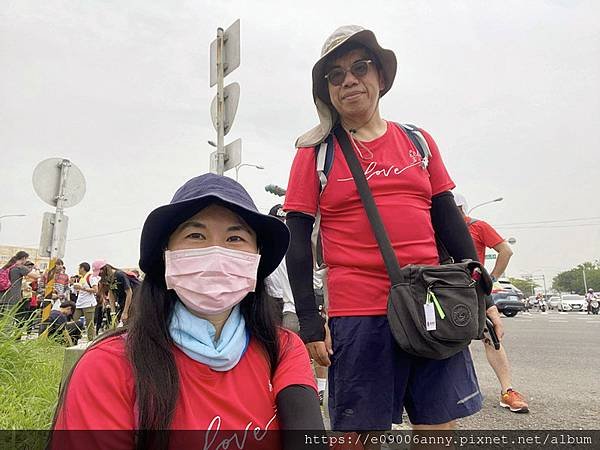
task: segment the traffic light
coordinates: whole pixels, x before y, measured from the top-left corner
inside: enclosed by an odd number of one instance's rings
[[[287,190],[279,186],[272,184],[268,184],[270,185],[265,186],[265,190],[268,192],[281,197],[285,196]]]

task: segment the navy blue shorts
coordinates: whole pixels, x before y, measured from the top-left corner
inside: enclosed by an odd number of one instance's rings
[[[402,423],[402,412],[404,407],[412,424],[442,424],[458,418],[472,415],[481,409],[483,400],[468,348],[446,360],[431,360],[410,355],[399,348],[394,340],[386,316],[362,316],[358,317],[334,317],[329,320],[333,346],[332,364],[329,370],[329,411],[332,429],[342,431],[390,430],[392,423]]]

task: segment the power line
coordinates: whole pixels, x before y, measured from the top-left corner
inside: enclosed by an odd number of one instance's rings
[[[589,220],[596,220],[600,219],[600,216],[596,216],[594,217],[574,218],[566,219],[548,220],[544,221],[524,222],[511,223],[501,224],[495,226],[502,226],[525,225],[544,224],[559,223],[576,221]]]
[[[495,228],[499,228],[513,230],[536,230],[553,229],[568,228],[585,227],[589,227],[600,226],[600,223],[589,223],[587,224],[583,224],[561,225],[537,226],[495,226]]]
[[[100,234],[78,237],[70,239],[67,239],[67,242],[78,241],[92,239],[100,237],[104,237],[114,235],[121,234],[133,231],[140,230],[142,227],[134,227],[136,228],[131,228],[109,232]],[[28,244],[23,247],[34,247],[38,244]]]
[[[110,232],[100,234],[81,237],[69,239],[67,239],[67,242],[77,241],[91,239],[99,237],[104,237],[134,231],[139,230],[142,228],[140,227],[134,227],[136,228],[131,228]]]

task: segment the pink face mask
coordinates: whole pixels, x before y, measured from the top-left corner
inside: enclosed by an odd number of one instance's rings
[[[216,246],[206,248],[165,251],[165,277],[167,289],[173,289],[184,304],[190,309],[201,314],[212,315],[219,314],[231,308],[243,300],[248,293],[255,290],[260,255],[251,253]]]

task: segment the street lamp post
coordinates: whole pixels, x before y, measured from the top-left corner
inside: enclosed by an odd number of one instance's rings
[[[254,167],[255,168],[261,170],[265,169],[264,168],[263,166],[259,165],[244,163],[236,166],[235,165],[236,174],[236,178],[235,176],[236,181],[238,181],[239,171],[240,168],[244,166]]]
[[[468,214],[470,214],[473,210],[482,206],[496,202],[499,202],[503,200],[503,197],[501,197],[488,201],[478,204],[471,208],[467,213]]]
[[[24,214],[6,214],[8,215],[4,215],[0,216],[0,231],[1,229],[1,221],[3,218],[14,217],[23,217],[26,215]]]

